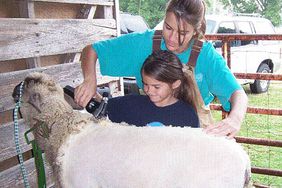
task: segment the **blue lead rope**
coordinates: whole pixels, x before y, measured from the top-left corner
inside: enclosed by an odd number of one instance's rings
[[[24,184],[25,188],[30,188],[30,187],[27,176],[27,172],[23,163],[23,157],[20,146],[19,141],[19,132],[18,115],[18,110],[21,104],[22,93],[23,87],[24,82],[22,82],[20,86],[20,94],[19,99],[15,106],[15,109],[13,110],[14,126],[14,138],[16,146],[16,151],[19,158],[20,164],[21,173],[24,181]]]

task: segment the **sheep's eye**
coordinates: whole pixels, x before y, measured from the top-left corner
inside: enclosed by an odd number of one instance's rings
[[[35,93],[31,95],[31,99],[34,101],[37,101],[41,99],[40,94],[39,93]]]

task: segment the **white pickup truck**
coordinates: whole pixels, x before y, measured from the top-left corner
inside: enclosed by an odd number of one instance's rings
[[[231,42],[231,71],[235,73],[265,73],[269,72],[274,73],[278,73],[282,66],[282,41],[256,40],[251,40],[245,41],[237,40]],[[271,22],[265,18],[246,16],[218,16],[210,15],[206,16],[207,26],[206,34],[215,34],[219,33],[222,34],[226,33],[247,34],[275,34],[274,28]],[[266,92],[269,87],[269,81],[265,80],[255,80],[239,79],[238,81],[242,84],[250,84],[250,88],[253,93],[259,93]],[[215,48],[221,52],[221,41],[213,41]]]

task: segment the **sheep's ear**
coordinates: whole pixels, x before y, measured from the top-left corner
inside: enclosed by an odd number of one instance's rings
[[[57,87],[58,87],[54,81],[55,80],[51,80],[51,79],[45,82],[47,83],[45,83],[47,86],[49,91],[57,91]]]
[[[42,102],[41,95],[38,93],[33,93],[29,96],[28,103],[30,104],[39,112],[41,112],[41,100]]]

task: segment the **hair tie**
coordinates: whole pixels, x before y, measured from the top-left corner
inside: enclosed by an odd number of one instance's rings
[[[192,67],[188,65],[183,64],[182,67],[183,74],[184,73],[190,71],[192,71]]]

